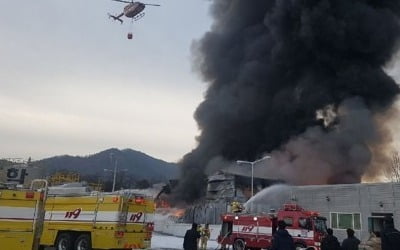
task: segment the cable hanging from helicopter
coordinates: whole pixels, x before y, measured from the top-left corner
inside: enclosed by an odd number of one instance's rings
[[[161,6],[158,4],[147,4],[140,2],[129,1],[121,0],[111,0],[124,3],[128,3],[129,4],[124,7],[123,12],[118,15],[113,15],[109,13],[108,14],[109,18],[113,18],[114,20],[118,20],[122,25],[123,21],[120,17],[126,16],[127,18],[131,18],[133,24],[133,21],[136,21],[144,17],[145,13],[142,11],[144,10],[146,6]],[[127,37],[128,39],[132,39],[133,35],[132,32],[128,32]]]

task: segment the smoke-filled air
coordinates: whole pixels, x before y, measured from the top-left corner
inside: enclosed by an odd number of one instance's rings
[[[397,51],[400,33],[400,1],[395,0],[215,0],[210,8],[214,21],[210,31],[193,44],[194,66],[208,86],[204,99],[195,112],[195,118],[200,130],[197,147],[182,158],[182,174],[178,191],[180,199],[190,202],[204,196],[206,181],[205,170],[209,162],[216,157],[229,161],[244,160],[252,161],[268,153],[271,157],[263,172],[264,176],[281,178],[292,184],[327,184],[360,182],[362,178],[372,178],[380,173],[388,158],[386,151],[392,137],[385,126],[399,91],[398,85],[383,69]]]

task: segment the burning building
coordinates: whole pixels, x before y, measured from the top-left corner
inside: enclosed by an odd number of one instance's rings
[[[233,201],[246,202],[251,196],[251,184],[253,183],[254,192],[256,193],[261,190],[272,185],[280,182],[279,180],[265,179],[256,177],[252,179],[250,175],[243,175],[236,172],[232,172],[226,169],[217,172],[213,175],[209,175],[208,180],[206,198],[209,201],[216,201],[214,202],[223,201],[229,203]]]
[[[214,22],[210,30],[199,40],[193,43],[194,65],[208,86],[204,99],[194,114],[200,130],[197,147],[183,157],[181,179],[177,192],[180,199],[190,202],[205,196],[209,163],[218,158],[233,162],[239,159],[252,161],[266,154],[272,155],[271,162],[264,172],[275,173],[280,178],[297,185],[320,184],[359,183],[363,178],[372,179],[380,175],[390,159],[386,154],[392,138],[386,125],[392,116],[393,106],[400,88],[384,69],[397,51],[400,34],[400,2],[396,0],[247,0],[219,0],[212,3],[211,12]]]

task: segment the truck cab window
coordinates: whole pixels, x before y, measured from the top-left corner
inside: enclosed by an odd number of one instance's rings
[[[310,219],[308,218],[299,218],[299,224],[300,228],[306,229],[308,230],[312,230],[312,223]]]
[[[293,218],[291,217],[284,217],[283,220],[286,224],[288,227],[289,225],[289,227],[293,225]]]

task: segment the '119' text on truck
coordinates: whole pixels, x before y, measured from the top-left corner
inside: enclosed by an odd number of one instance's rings
[[[153,218],[155,208],[153,199],[137,194],[127,192],[103,193],[99,192],[85,195],[46,195],[47,185],[46,181],[39,181],[46,187],[39,190],[0,189],[0,235],[1,249],[14,250],[32,250],[43,249],[47,246],[52,246],[59,250],[80,250],[101,249],[128,249],[149,248],[154,227]]]
[[[222,226],[218,241],[224,249],[228,245],[232,245],[235,250],[254,249],[252,250],[263,249],[269,249],[272,245],[273,235],[277,229],[277,223],[280,219],[286,222],[288,233],[292,236],[297,249],[320,250],[321,241],[326,233],[326,218],[320,216],[317,212],[304,210],[299,206],[295,204],[286,204],[283,208],[276,213],[263,214],[230,213],[221,215],[222,222]]]

